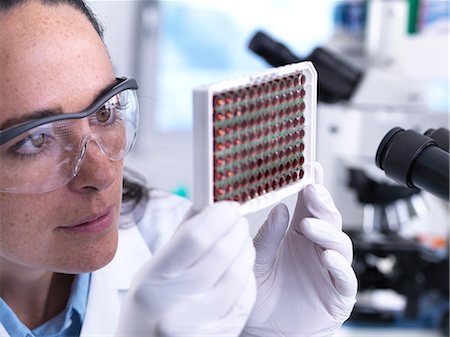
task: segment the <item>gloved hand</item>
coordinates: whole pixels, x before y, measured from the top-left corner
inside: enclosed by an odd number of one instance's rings
[[[306,336],[331,336],[349,316],[356,301],[357,279],[351,266],[352,256],[352,243],[348,236],[342,232],[342,218],[325,187],[317,183],[322,181],[323,171],[319,163],[316,172],[316,184],[307,185],[299,194],[290,227],[288,229],[289,215],[287,207],[283,204],[277,205],[271,212],[254,239],[256,251],[255,274],[257,281],[257,301],[242,336]]]
[[[256,296],[256,284],[253,271],[255,252],[249,232],[247,220],[240,215],[238,204],[233,202],[219,202],[207,208],[181,225],[170,241],[157,252],[150,261],[146,263],[133,280],[131,289],[124,300],[116,336],[239,336],[252,309]]]

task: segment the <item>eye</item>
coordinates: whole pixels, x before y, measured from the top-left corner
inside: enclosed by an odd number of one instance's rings
[[[114,111],[112,107],[108,107],[105,103],[105,106],[98,111],[95,116],[98,122],[103,124],[108,123],[113,116],[114,115]]]
[[[46,140],[46,134],[42,133],[39,133],[41,134],[31,136],[30,139],[31,144],[35,147],[38,148],[42,147],[45,144]]]
[[[42,132],[37,132],[32,134],[31,134],[21,140],[14,145],[10,149],[10,153],[12,154],[24,156],[34,156],[43,153],[51,147],[54,143],[54,138],[50,134]]]
[[[95,123],[99,124],[108,125],[115,123],[115,122],[120,115],[120,112],[123,108],[122,104],[121,104],[119,95],[116,95],[108,100],[99,111],[95,114]]]
[[[104,126],[102,127],[108,126],[113,127],[119,125],[122,119],[122,113],[126,107],[123,103],[124,99],[119,95],[115,95],[106,102],[101,109],[97,111],[94,115],[90,117],[90,121],[91,125]]]

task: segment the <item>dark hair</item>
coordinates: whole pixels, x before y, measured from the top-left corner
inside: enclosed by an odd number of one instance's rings
[[[121,219],[120,223],[121,227],[126,227],[138,222],[142,217],[145,211],[149,197],[149,189],[144,178],[136,172],[129,169],[124,169],[123,184],[122,200]],[[102,40],[103,40],[103,27],[97,19],[92,11],[83,0],[36,0],[46,5],[55,6],[62,4],[68,5],[78,10],[88,18]],[[7,11],[19,6],[26,4],[34,0],[0,0],[0,11]]]
[[[123,178],[122,204],[120,225],[122,228],[127,227],[139,222],[142,218],[145,212],[149,200],[150,190],[147,186],[145,178],[135,171],[125,167],[124,169]]]
[[[78,10],[86,16],[89,20],[101,38],[103,39],[103,28],[99,21],[96,18],[94,14],[90,8],[86,4],[83,0],[39,0],[42,4],[49,5],[55,5],[66,4]],[[6,11],[13,8],[30,2],[32,0],[0,0],[0,11]]]

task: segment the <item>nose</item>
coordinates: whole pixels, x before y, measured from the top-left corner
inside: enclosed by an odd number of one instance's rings
[[[99,139],[91,137],[83,142],[78,160],[76,162],[74,169],[75,176],[68,184],[70,190],[80,192],[97,190],[98,191],[106,189],[113,184],[116,179],[121,176],[122,161],[111,161],[103,151],[103,146]]]

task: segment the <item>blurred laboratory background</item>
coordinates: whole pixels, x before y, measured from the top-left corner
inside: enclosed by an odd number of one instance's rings
[[[193,190],[192,119],[192,89],[197,86],[261,71],[270,67],[300,60],[312,60],[319,72],[319,99],[317,111],[317,158],[325,169],[325,183],[343,216],[343,226],[354,242],[355,254],[353,265],[359,281],[358,301],[351,316],[337,336],[449,336],[449,270],[448,247],[449,213],[448,191],[446,200],[435,196],[425,189],[404,187],[388,177],[374,162],[378,146],[388,131],[395,127],[423,134],[431,129],[447,129],[446,143],[442,147],[448,157],[449,91],[450,8],[448,0],[321,0],[309,1],[287,0],[195,0],[163,1],[88,1],[105,28],[105,40],[118,75],[135,77],[140,85],[141,123],[136,145],[125,164],[140,172],[152,186],[190,198]],[[266,218],[268,209],[248,216],[254,233]],[[296,201],[293,196],[284,200],[291,210]]]

